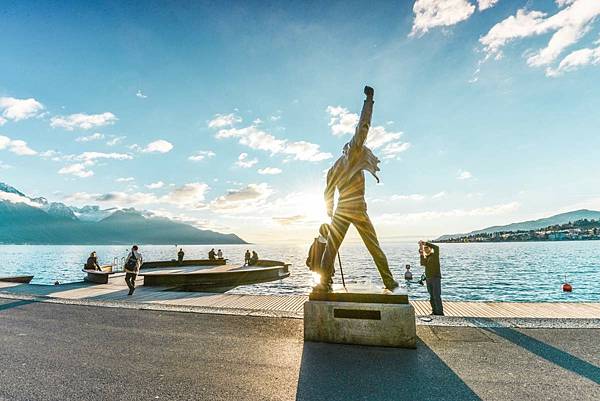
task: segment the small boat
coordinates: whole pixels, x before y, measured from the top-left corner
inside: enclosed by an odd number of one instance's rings
[[[32,275],[26,275],[24,276],[18,276],[4,277],[0,277],[0,281],[4,282],[21,283],[28,283],[32,280],[34,276]]]

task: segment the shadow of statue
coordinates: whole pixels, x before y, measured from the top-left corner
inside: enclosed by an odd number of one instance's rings
[[[298,383],[296,400],[376,400],[380,401],[393,400],[481,400],[423,341],[419,341],[416,350],[317,343],[306,342],[304,345]]]

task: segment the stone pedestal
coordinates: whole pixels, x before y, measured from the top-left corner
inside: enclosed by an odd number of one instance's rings
[[[396,293],[392,294],[379,290],[366,288],[355,287],[346,289],[337,289],[329,293],[311,293],[308,300],[304,305],[304,340],[309,341],[394,347],[409,348],[416,348],[416,328],[414,308],[408,303],[408,295],[404,293]]]

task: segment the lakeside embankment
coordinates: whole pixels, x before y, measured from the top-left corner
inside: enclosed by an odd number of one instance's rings
[[[600,329],[520,329],[497,327],[457,327],[417,326],[418,346],[416,350],[340,345],[302,342],[302,320],[295,319],[197,314],[92,307],[0,299],[0,362],[3,367],[0,379],[0,399],[17,401],[58,400],[164,400],[187,399],[223,400],[379,400],[512,400],[539,399],[596,401],[600,396]]]

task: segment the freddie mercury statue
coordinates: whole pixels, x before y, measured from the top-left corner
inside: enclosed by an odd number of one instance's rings
[[[387,259],[379,244],[375,230],[367,213],[367,207],[365,199],[365,178],[364,171],[371,173],[379,183],[376,171],[380,171],[378,165],[380,161],[365,144],[370,126],[373,108],[374,89],[366,85],[364,91],[366,98],[364,102],[359,122],[353,137],[343,148],[343,154],[327,172],[327,184],[324,195],[328,215],[332,220],[326,246],[321,263],[321,283],[315,287],[315,291],[331,291],[335,257],[350,225],[354,225],[371,255],[378,269],[386,288],[391,291],[399,286],[390,272]],[[334,197],[336,188],[339,193],[337,206],[334,214]]]

